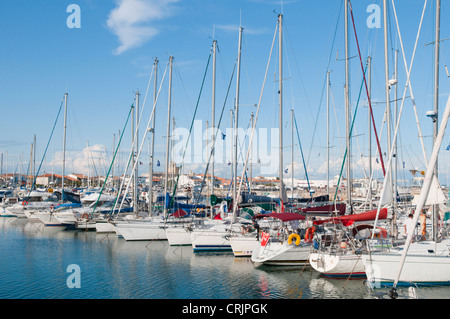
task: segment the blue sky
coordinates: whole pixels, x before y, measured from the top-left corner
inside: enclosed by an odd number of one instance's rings
[[[345,142],[344,97],[344,14],[341,0],[288,0],[284,1],[258,0],[71,0],[4,1],[0,2],[0,30],[3,48],[0,52],[0,105],[2,112],[0,128],[0,149],[9,172],[26,170],[30,159],[30,147],[35,134],[37,141],[36,162],[40,163],[64,94],[69,93],[67,132],[66,172],[87,173],[87,159],[93,154],[98,170],[104,174],[112,159],[113,143],[117,142],[137,90],[141,93],[141,104],[146,93],[155,57],[159,59],[159,82],[165,69],[170,55],[174,57],[172,100],[172,111],[177,129],[190,127],[212,43],[213,36],[218,41],[216,103],[216,123],[221,111],[238,48],[238,26],[243,25],[239,123],[244,130],[248,128],[251,113],[256,111],[276,24],[277,14],[283,12],[284,146],[291,146],[290,109],[294,109],[308,172],[311,178],[324,178],[326,163],[326,96],[323,90],[327,67],[331,72],[332,97],[330,127],[332,176],[339,174]],[[435,1],[428,1],[412,71],[411,80],[428,156],[430,152],[432,128],[431,122],[425,115],[433,106],[434,46],[425,44],[434,41]],[[373,57],[372,74],[372,95],[374,114],[382,149],[386,151],[386,127],[382,128],[385,95],[384,86],[383,28],[368,28],[366,21],[370,14],[366,8],[371,4],[382,6],[381,0],[353,1],[353,10],[358,37],[364,62],[369,54]],[[399,178],[410,179],[408,169],[425,169],[410,98],[406,99],[401,124],[399,158],[406,165]],[[395,4],[408,66],[410,62],[424,1],[397,0]],[[275,45],[270,63],[257,128],[278,128],[277,66],[278,49]],[[355,123],[352,160],[356,177],[363,177],[367,162],[367,110],[364,90]],[[167,111],[167,77],[163,84],[156,111],[155,159],[164,167]],[[55,129],[42,170],[61,174],[61,158],[63,131],[61,116]],[[351,101],[354,112],[362,78],[354,34],[350,21],[350,41],[351,71]],[[450,90],[450,82],[444,67],[450,60],[450,40],[441,43],[439,109],[444,110]],[[210,64],[199,103],[197,117],[205,129],[206,121],[211,121],[211,70]],[[392,78],[394,50],[400,49],[391,1],[389,1],[389,67]],[[66,10],[71,3],[80,7],[81,28],[68,28],[67,19],[72,13]],[[225,131],[230,125],[230,114],[236,90],[234,79],[220,128]],[[450,37],[450,23],[445,14],[450,8],[450,1],[442,0],[441,39]],[[440,160],[443,183],[447,183],[449,151],[445,151],[450,139],[446,134]],[[304,171],[296,134],[294,144],[294,176],[304,178]],[[142,115],[140,139],[150,116],[153,82]],[[402,97],[406,79],[403,58],[400,50],[398,97]],[[129,155],[131,133],[128,125],[123,138],[120,161]],[[141,156],[140,172],[147,172],[148,150],[146,141]],[[204,162],[195,159],[184,168],[203,173]],[[229,177],[229,165],[224,163],[216,165],[216,175]],[[291,170],[291,149],[286,147],[283,166]],[[373,138],[373,161],[377,170],[376,177],[381,177]],[[255,175],[261,174],[255,162]],[[106,150],[106,155],[99,159],[102,150]]]

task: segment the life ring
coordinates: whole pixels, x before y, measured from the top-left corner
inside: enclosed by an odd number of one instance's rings
[[[87,219],[89,216],[89,214],[85,213],[84,212],[81,216],[81,218]]]
[[[315,228],[313,227],[311,227],[307,229],[305,236],[305,241],[309,243],[312,242],[314,234]]]
[[[23,201],[22,204],[24,206],[28,205],[28,202],[27,201]]]
[[[295,245],[299,246],[298,245],[300,244],[300,240],[301,240],[299,235],[294,233],[290,235],[289,234],[288,240],[288,244],[291,245],[294,237],[295,239],[296,237]]]

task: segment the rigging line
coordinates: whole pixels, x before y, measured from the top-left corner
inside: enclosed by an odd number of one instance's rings
[[[185,148],[183,152],[183,156],[180,165],[179,173],[178,173],[176,182],[175,183],[170,201],[169,207],[171,207],[174,201],[174,197],[178,186],[179,179],[183,165],[186,152],[188,148],[189,143],[194,122],[198,108],[203,89],[207,73],[211,58],[212,52],[212,47],[210,51],[210,52],[204,73],[202,83],[199,94],[197,100],[196,106],[194,112],[190,126],[189,133],[187,139]],[[167,219],[168,217],[168,213],[165,217]],[[165,197],[168,194],[164,194]]]
[[[311,111],[311,104],[309,99],[307,93],[297,60],[295,54],[292,55],[294,64],[297,70],[297,73],[300,80],[301,86],[304,92],[307,104],[311,113],[312,118],[314,116],[313,115]],[[288,43],[293,53],[293,46],[289,36],[289,31],[287,26],[286,25],[285,21],[283,21],[283,25],[284,29],[283,33],[283,37],[287,39],[287,40],[282,42],[285,47],[286,52],[288,51],[288,47],[287,45]],[[295,107],[294,96],[293,81],[290,81],[291,91],[291,95],[292,103]],[[289,71],[290,77],[293,77],[291,69],[291,64],[288,55],[286,55],[287,62],[287,66]]]
[[[395,18],[398,33],[400,42],[405,70],[409,81],[406,85],[407,87],[409,84],[409,88],[414,112],[419,135],[422,148],[423,155],[425,160],[425,166],[427,165],[428,161],[423,140],[423,137],[420,125],[415,101],[412,89],[411,81],[409,77],[414,59],[420,32],[427,2],[427,0],[425,0],[421,20],[420,22],[413,53],[410,66],[409,71],[408,70],[402,39],[399,26],[394,2],[392,2],[393,6],[393,10]],[[404,96],[403,95],[402,105],[404,101]],[[406,94],[406,86],[405,91],[404,95]]]
[[[271,59],[276,38],[278,27],[278,23],[277,21],[276,25],[272,43],[267,64],[265,72],[265,74],[262,86],[258,103],[258,105],[252,129],[249,146],[247,150],[246,158],[243,170],[240,181],[239,186],[238,193],[237,191],[238,197],[241,192],[243,181],[243,175],[245,174],[247,166],[249,155],[252,148],[253,142],[253,138],[255,130],[261,104],[262,97],[264,90]],[[234,202],[233,205],[233,216],[236,216],[236,212],[237,206]],[[280,187],[282,183],[280,180]],[[237,199],[233,199],[234,201]],[[234,220],[231,221],[234,222]]]
[[[336,199],[343,171],[346,160],[348,150],[346,147],[341,168],[337,185],[335,191],[334,199],[333,200],[333,204],[335,204]],[[361,83],[361,84],[358,97],[357,102],[355,109],[355,113],[354,113],[351,125],[349,134],[352,135],[354,125],[358,108],[360,100],[364,82],[364,78]],[[365,73],[367,69],[367,65],[366,63],[366,68],[364,69],[364,73]],[[346,183],[350,183],[349,179]]]
[[[309,179],[307,172],[307,168],[305,162],[303,152],[299,135],[297,123],[295,115],[295,111],[294,114],[294,122],[296,129],[297,136],[301,153],[303,164],[305,172],[305,174],[308,186],[310,196],[312,197],[311,189]]]
[[[336,107],[334,99],[333,91],[330,85],[330,93],[332,101],[334,113],[335,115],[336,124],[336,128],[338,132],[338,138],[340,146],[340,151],[342,152],[343,147],[342,145],[341,136],[338,123],[338,118],[336,112]]]
[[[413,57],[410,65],[410,69],[407,73],[407,77],[405,87],[403,94],[403,97],[399,112],[395,130],[393,140],[396,140],[397,135],[401,117],[403,110],[405,98],[406,93],[408,85],[410,85],[410,74],[414,59],[416,47],[422,23],[423,15],[422,13],[422,18],[419,27],[419,31],[417,35],[415,47],[413,53]],[[381,209],[381,205],[384,199],[385,195],[385,191],[387,184],[388,179],[385,178],[383,184],[381,196],[377,210],[376,219],[375,217],[374,225],[376,225],[378,221],[379,213]],[[389,151],[390,157],[388,163],[388,171],[391,171],[393,149],[396,144],[392,144],[391,148]],[[395,11],[395,6],[393,2],[394,13]],[[425,0],[424,9],[425,11],[426,1]],[[397,19],[397,27],[399,31],[398,25]],[[372,240],[374,236],[372,233]],[[401,38],[399,32],[399,38]],[[427,165],[428,167],[428,162]]]
[[[349,0],[349,5],[352,21],[355,37],[356,42],[358,50],[359,58],[360,60],[361,70],[363,74],[363,82],[365,85],[366,93],[368,101],[373,126],[374,130],[374,134],[376,138],[378,151],[379,152],[381,164],[384,176],[386,174],[385,171],[384,163],[382,155],[380,143],[375,124],[371,102],[370,94],[369,93],[366,79],[365,75],[365,71],[363,65],[362,58],[359,46],[359,43],[356,30],[353,14],[352,6],[350,1]]]
[[[323,84],[321,96],[317,113],[316,120],[313,131],[313,136],[312,136],[310,148],[307,161],[309,163],[312,150],[314,144],[314,140],[317,127],[317,123],[323,99],[326,85],[326,78],[327,78],[326,74],[329,70],[329,67],[331,62],[331,58],[337,33],[338,27],[339,22],[342,10],[342,6],[345,0],[343,0],[342,2],[341,0],[341,5],[339,10],[338,17],[335,27],[332,43],[328,60],[327,68],[326,70],[324,79]]]
[[[63,100],[58,111],[57,116],[54,123],[48,142],[46,147],[40,164],[35,176],[31,187],[26,200],[28,202],[31,192],[31,191],[35,189],[35,185],[36,181],[38,175],[45,157],[51,140],[61,111],[64,101],[65,100]]]
[[[118,144],[113,157],[109,168],[106,175],[105,179],[98,197],[91,214],[91,217],[93,217],[95,211],[98,205],[98,203],[100,199],[107,182],[109,175],[114,164],[115,158],[119,149],[122,139],[132,111],[134,106],[133,104],[132,104],[129,111],[125,124],[123,128],[122,133],[118,142]],[[110,214],[111,215],[112,211]]]
[[[214,151],[216,139],[219,132],[220,125],[223,117],[224,111],[227,101],[235,71],[237,62],[237,59],[236,59],[230,80],[225,98],[220,116],[214,138],[212,142],[213,144],[211,148],[207,164],[205,170],[205,174],[204,174],[199,193],[201,194],[202,191],[205,183],[206,174],[209,168],[209,163],[210,165],[212,155]],[[212,177],[213,181],[214,184],[214,177]],[[234,180],[232,176],[231,181]],[[196,206],[198,203],[198,201],[196,201]]]
[[[155,115],[156,104],[157,104],[161,90],[170,61],[166,64],[166,66],[165,71],[162,78],[158,92],[157,96],[153,104],[153,109],[146,128],[144,138],[142,139],[142,143],[139,152],[140,154],[141,149],[146,137],[147,132],[148,133],[151,120],[152,120]],[[124,176],[125,176],[129,168],[134,151],[134,144],[136,139],[134,139],[133,142],[132,146],[130,150],[130,156],[129,156],[127,165],[125,169]],[[124,195],[126,195],[126,191],[129,189],[132,178],[134,174],[134,170],[135,166],[134,166],[130,174],[131,175],[127,185],[127,187]],[[118,191],[117,198],[118,198],[122,190],[123,186],[125,182],[125,177],[122,181],[122,182]],[[119,211],[120,211],[125,200],[125,196],[123,196],[122,199],[119,209]],[[115,210],[117,202],[116,202],[114,206],[113,210]],[[135,164],[136,165],[138,161],[136,161]]]

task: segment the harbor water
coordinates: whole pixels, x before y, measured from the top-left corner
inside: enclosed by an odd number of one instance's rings
[[[249,257],[236,257],[231,253],[193,253],[192,246],[169,246],[167,241],[126,241],[115,234],[99,234],[94,231],[66,230],[60,227],[46,227],[40,223],[31,223],[27,219],[15,218],[0,218],[0,299],[174,299],[183,300],[218,299],[245,300],[293,299],[373,299],[364,286],[362,278],[352,280],[325,278],[313,270],[303,267],[290,268],[262,266],[253,264]],[[450,299],[450,287],[425,287],[421,290],[427,298]]]

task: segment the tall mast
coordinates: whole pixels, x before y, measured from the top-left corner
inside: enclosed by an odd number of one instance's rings
[[[212,82],[212,121],[211,123],[212,141],[214,141],[215,132],[215,102],[216,80],[216,53],[217,41],[213,39],[213,61]],[[215,154],[214,146],[214,142],[211,144],[212,150],[211,171],[211,195],[214,195],[214,152]],[[210,209],[213,210],[213,208]]]
[[[63,160],[62,179],[62,201],[64,201],[64,188],[65,170],[65,162],[66,142],[66,132],[67,112],[67,107],[68,93],[65,93],[65,104],[64,123],[63,143]]]
[[[235,104],[234,123],[234,159],[233,168],[234,166],[233,177],[233,207],[237,205],[238,200],[237,199],[237,158],[238,136],[238,121],[239,99],[240,77],[241,55],[242,36],[243,28],[244,27],[240,26],[239,31],[238,59],[237,73],[236,94]],[[235,220],[236,216],[233,216],[233,223]],[[233,208],[234,212],[238,211]]]
[[[368,191],[369,209],[372,209],[372,203],[373,205],[372,198],[372,149],[371,145],[372,135],[371,125],[372,125],[371,117],[370,106],[368,106],[368,147],[369,169],[369,176]],[[371,69],[372,59],[370,55],[368,58],[368,94],[369,96],[368,98],[370,101],[371,97]]]
[[[434,107],[435,117],[433,125],[433,145],[436,141],[438,129],[438,122],[439,118],[438,115],[439,107],[438,109],[439,103],[438,95],[439,91],[439,55],[440,33],[440,0],[436,0],[436,14],[435,37],[435,67],[434,74],[435,72],[434,83]],[[438,177],[438,163],[436,160],[436,164],[434,169],[436,177]]]
[[[394,142],[394,165],[393,182],[394,186],[393,191],[393,195],[394,211],[397,211],[397,205],[398,183],[398,163],[397,140],[396,135],[393,144]],[[394,79],[395,84],[394,96],[395,114],[394,118],[396,124],[398,120],[398,55],[399,51],[396,49],[394,59]],[[394,216],[395,219],[395,213]]]
[[[283,134],[282,129],[283,125],[282,110],[282,104],[283,100],[282,99],[283,95],[282,76],[282,14],[278,14],[279,34],[279,93],[278,91],[279,97],[279,177],[280,183],[279,196],[281,201],[283,197],[283,140]],[[281,211],[281,204],[280,206],[280,213]]]
[[[139,138],[139,90],[137,90],[135,100],[136,98],[136,110],[135,125],[136,129],[135,138],[135,151],[136,161],[138,161],[137,155],[139,150],[138,144]],[[134,201],[133,209],[135,214],[139,213],[138,212],[138,167],[139,165],[135,164],[134,179],[133,177],[134,182],[133,203]]]
[[[435,37],[435,62],[434,95],[434,110],[435,116],[433,126],[433,146],[435,145],[437,137],[438,132],[439,106],[439,100],[438,102],[439,94],[439,55],[440,33],[440,0],[436,0],[436,14]],[[438,233],[437,229],[438,225],[437,226],[439,207],[438,205],[433,205],[433,240],[437,242]],[[438,177],[438,162],[437,159],[434,168],[434,173],[437,179]]]
[[[385,80],[386,114],[387,138],[387,150],[388,148],[387,159],[391,160],[391,124],[390,95],[389,72],[388,49],[388,33],[387,18],[388,20],[387,13],[387,0],[383,0],[383,10],[384,18],[383,16],[384,24],[384,46],[385,68]],[[389,187],[393,192],[392,186],[391,171],[387,171],[385,176],[388,180]]]
[[[292,147],[291,152],[291,194],[291,201],[293,201],[294,197],[294,111],[295,110],[291,109],[291,143]]]
[[[330,177],[329,170],[330,150],[329,134],[330,128],[329,130],[330,124],[330,118],[329,113],[330,109],[329,100],[330,78],[330,71],[327,71],[327,194],[329,197],[330,193],[330,189],[329,185]]]
[[[347,203],[350,208],[350,212],[352,212],[352,208],[351,193],[352,189],[351,178],[351,143],[350,130],[351,116],[349,90],[350,85],[349,78],[349,53],[348,30],[348,4],[349,6],[348,0],[345,0],[345,107],[346,129],[346,141],[347,155],[346,159],[347,165]]]
[[[249,192],[251,193],[253,186],[252,187],[253,177],[252,170],[253,162],[252,164],[253,158],[253,145],[250,151],[250,175]],[[254,114],[252,111],[251,116],[251,126],[253,130],[254,122]]]
[[[156,110],[155,106],[157,93],[157,73],[158,59],[156,58],[155,57],[154,66],[155,77],[154,86],[153,108],[155,111],[153,112],[152,127],[151,131],[152,133],[152,138],[150,160],[150,164],[149,185],[150,185],[149,190],[148,196],[149,206],[149,216],[151,216],[153,209],[153,180],[154,158],[154,152],[155,130],[155,122]]]
[[[169,81],[168,105],[167,129],[166,144],[166,165],[164,191],[164,198],[166,198],[168,189],[168,178],[169,158],[170,154],[169,150],[170,138],[170,127],[171,107],[171,103],[172,81],[172,72],[173,60],[173,56],[170,56],[169,59],[170,66]],[[167,215],[167,206],[165,202],[164,207],[164,217],[168,216]]]

